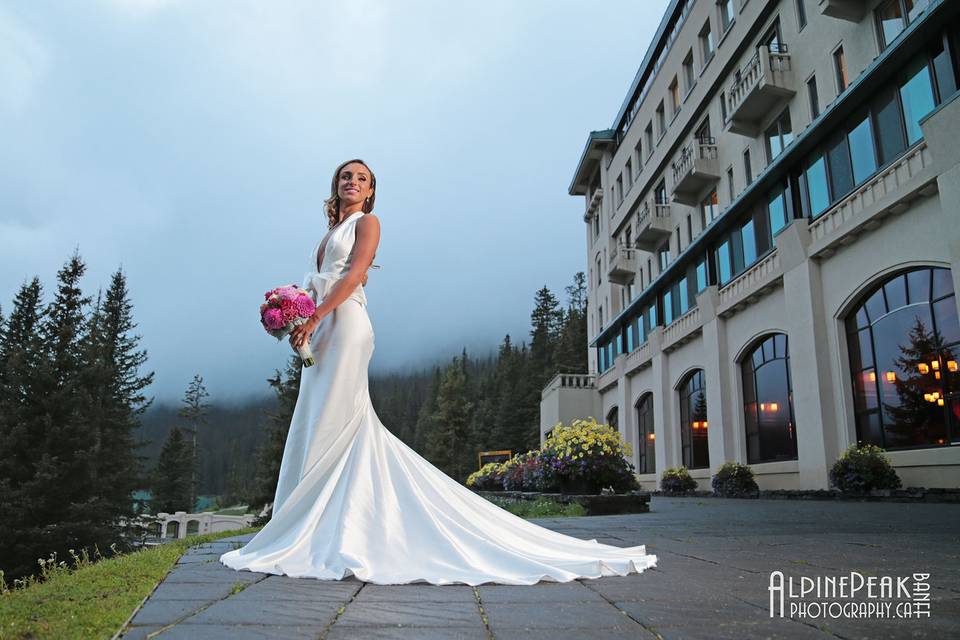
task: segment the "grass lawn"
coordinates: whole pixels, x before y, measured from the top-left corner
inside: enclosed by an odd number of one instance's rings
[[[48,571],[46,580],[23,588],[12,589],[0,595],[0,640],[45,638],[68,639],[110,638],[129,617],[134,610],[162,579],[189,547],[222,538],[235,536],[259,530],[259,528],[247,528],[213,534],[197,535],[147,549],[93,561],[82,559],[71,567],[58,567]]]

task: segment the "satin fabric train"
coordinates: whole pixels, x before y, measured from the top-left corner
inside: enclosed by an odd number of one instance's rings
[[[656,566],[657,558],[642,545],[623,548],[561,534],[508,513],[446,475],[395,436],[382,424],[371,403],[368,384],[368,365],[374,349],[374,334],[361,286],[319,324],[310,341],[316,364],[302,370],[299,393],[284,450],[272,518],[244,547],[219,556],[222,563],[232,568],[296,577],[338,580],[351,575],[374,584],[430,583],[439,585],[496,583],[519,585],[627,574]],[[320,300],[349,268],[356,223],[364,212],[356,212],[343,221],[328,238],[320,271],[307,272],[304,281]],[[318,246],[311,255],[311,267],[315,269]]]

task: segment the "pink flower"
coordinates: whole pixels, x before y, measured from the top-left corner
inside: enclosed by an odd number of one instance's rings
[[[316,310],[316,306],[310,295],[300,295],[296,300],[296,304],[298,312],[301,317],[310,317]]]
[[[276,308],[272,308],[265,311],[262,317],[262,321],[268,330],[278,330],[284,327],[286,323],[282,311]]]
[[[298,291],[293,287],[284,287],[279,290],[279,292],[281,299],[294,301],[299,295]]]

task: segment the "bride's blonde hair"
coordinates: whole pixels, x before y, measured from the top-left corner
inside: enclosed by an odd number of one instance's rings
[[[338,192],[338,182],[340,173],[345,166],[352,163],[359,163],[366,167],[370,174],[371,179],[371,183],[370,187],[373,192],[370,196],[366,198],[361,209],[367,214],[374,209],[376,193],[376,178],[373,172],[367,163],[360,159],[351,159],[340,164],[334,172],[331,184],[331,196],[324,201],[325,210],[328,217],[328,229],[333,228],[339,221],[340,217],[339,213],[340,199]]]

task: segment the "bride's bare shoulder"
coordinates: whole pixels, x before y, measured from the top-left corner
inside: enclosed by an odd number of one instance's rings
[[[359,230],[366,231],[380,230],[380,221],[374,213],[370,212],[360,217],[357,223]]]

